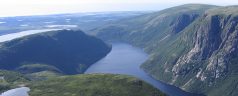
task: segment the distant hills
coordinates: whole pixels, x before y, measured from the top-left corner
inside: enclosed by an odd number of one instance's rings
[[[220,95],[225,96],[234,96],[238,95],[237,90],[237,65],[238,44],[237,40],[238,10],[238,6],[231,6],[223,7],[210,5],[194,4],[188,4],[166,9],[158,12],[121,20],[113,23],[108,24],[93,30],[95,35],[107,41],[124,41],[143,48],[150,54],[150,59],[145,62],[141,67],[153,77],[157,79],[179,87],[189,92],[200,93],[212,96],[216,96]]]
[[[105,56],[109,53],[111,49],[110,45],[104,43],[103,41],[92,36],[87,35],[81,31],[65,30],[58,31],[54,31],[36,34],[23,37],[12,40],[6,42],[0,43],[1,48],[0,49],[0,69],[11,70],[17,70],[24,73],[30,73],[42,71],[51,71],[58,72],[64,74],[75,74],[82,73],[92,64],[96,62]]]
[[[124,18],[132,17],[141,15],[150,12],[138,12],[130,11],[128,12],[92,12],[80,13],[64,14],[46,15],[26,16],[6,17],[0,17],[0,35],[16,32],[28,30],[45,29],[56,29],[54,28],[61,29],[79,29],[84,31],[88,30],[93,29],[107,23]]]

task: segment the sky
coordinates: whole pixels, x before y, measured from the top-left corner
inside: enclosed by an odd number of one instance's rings
[[[225,6],[230,5],[238,5],[238,0],[0,0],[0,17],[13,16],[37,15],[57,14],[64,13],[69,13],[88,12],[92,12],[113,11],[141,11],[154,10],[152,11],[160,10],[171,7],[184,4],[192,3],[209,4]]]

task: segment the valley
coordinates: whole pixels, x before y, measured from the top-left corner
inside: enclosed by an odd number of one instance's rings
[[[141,50],[133,47],[127,44],[121,43],[116,43],[118,44],[113,44],[113,51],[109,53],[113,54],[112,55],[108,54],[110,56],[106,56],[102,61],[106,61],[104,59],[109,57],[110,58],[114,58],[114,59],[110,61],[114,61],[115,62],[108,62],[108,64],[116,64],[118,65],[105,66],[101,66],[101,67],[101,68],[105,68],[113,71],[115,72],[111,72],[100,71],[100,72],[94,69],[93,66],[87,69],[86,74],[97,73],[105,74],[103,73],[114,74],[123,74],[137,77],[145,81],[150,84],[152,83],[159,84],[159,85],[155,87],[161,90],[166,93],[169,93],[169,90],[173,89],[175,93],[184,96],[185,94],[189,94],[177,88],[170,86],[158,81],[154,80],[141,70],[139,66],[147,59],[147,55]],[[63,72],[59,70],[61,69],[53,69],[56,67],[52,66],[53,68],[48,67],[48,65],[38,64],[39,65],[33,64],[31,65],[27,64],[17,68],[17,71],[26,74],[26,78],[36,79],[43,78],[52,78],[48,76],[46,77],[39,75],[34,76],[33,74],[42,72],[46,71],[53,72]],[[4,35],[2,35],[0,39],[2,39],[3,44],[12,40],[15,40],[33,36],[35,35],[44,34],[48,34],[54,32],[66,31],[67,33],[67,30],[53,29],[43,29],[41,30],[32,30],[20,32]],[[28,96],[28,94],[26,94],[26,91],[32,92],[28,90],[24,90],[27,88],[16,88],[2,93],[3,96],[5,96],[17,94],[21,94],[24,96]],[[118,59],[124,59],[120,57],[115,57],[115,55],[124,57],[123,54],[130,54],[133,55],[128,57],[128,55],[124,60],[126,61],[124,62],[120,62],[116,63],[115,61],[121,61]],[[119,66],[125,66],[121,64],[128,64],[127,68],[125,67],[119,68]],[[97,64],[93,64],[97,70],[100,66],[97,66],[99,64],[95,63]],[[29,81],[26,81],[21,83],[19,82],[17,86],[25,83]],[[37,81],[30,81],[33,83],[38,83],[38,79]],[[161,89],[163,86],[168,86],[168,88],[166,87],[163,89]],[[31,86],[33,84],[27,84],[27,86]],[[132,58],[129,60],[125,60],[127,58]],[[45,74],[49,74],[48,72],[46,73],[42,73],[43,75]],[[59,76],[53,76],[53,78],[58,77]],[[31,88],[33,87],[28,87],[30,88],[34,91],[35,90]],[[125,73],[120,73],[120,72],[124,72]],[[68,30],[68,32],[72,32],[70,31]],[[119,53],[121,54],[116,54]]]
[[[5,94],[9,94],[7,90],[23,87],[30,87],[29,96],[58,96],[59,94],[63,96],[98,96],[177,96],[237,96],[238,72],[237,68],[238,54],[238,6],[221,6],[201,4],[186,4],[169,8],[156,12],[152,11],[142,12],[111,12],[75,14],[61,14],[57,15],[12,17],[0,18],[0,92],[7,92]]]
[[[233,79],[238,77],[236,75],[237,55],[237,10],[238,10],[237,6],[218,6],[198,4],[185,4],[185,5],[169,8],[155,13],[139,16],[137,18],[120,20],[119,22],[112,23],[98,28],[94,30],[97,36],[106,41],[121,41],[126,42],[144,49],[149,55],[149,59],[140,67],[154,78],[181,88],[189,92],[214,96],[220,95],[229,96],[236,96],[237,92],[236,81]],[[225,92],[222,90],[226,89]]]
[[[201,96],[198,94],[194,94],[186,92],[174,86],[170,85],[167,84],[154,79],[151,77],[140,68],[140,65],[144,63],[148,58],[148,54],[147,54],[142,50],[131,45],[124,43],[118,42],[116,43],[112,43],[112,51],[105,57],[88,68],[85,72],[86,74],[99,73],[119,74],[123,74],[133,76],[145,81],[146,82],[152,85],[170,96]]]

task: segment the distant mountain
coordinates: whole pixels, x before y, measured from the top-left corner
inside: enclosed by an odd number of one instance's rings
[[[189,4],[187,5],[179,6],[167,9],[157,12],[131,18],[120,20],[116,22],[107,24],[94,30],[92,30],[94,34],[97,34],[97,36],[103,39],[108,40],[120,40],[130,42],[139,46],[152,46],[150,45],[157,46],[154,44],[160,43],[159,40],[164,40],[168,37],[170,37],[175,36],[190,24],[196,19],[206,10],[217,6],[206,5],[192,4],[193,5]],[[147,51],[152,51],[152,49],[147,49]],[[146,47],[149,48],[151,47]]]
[[[99,37],[105,40],[112,41],[122,41],[130,43],[143,48],[150,54],[150,58],[142,65],[142,68],[153,77],[157,79],[177,86],[189,92],[200,93],[212,96],[216,96],[220,95],[225,96],[234,96],[238,95],[237,88],[238,81],[237,80],[237,57],[238,52],[237,50],[238,44],[237,40],[238,10],[238,6],[232,6],[222,7],[209,5],[193,4],[188,4],[163,10],[159,12],[145,15],[134,18],[121,20],[117,22],[111,23],[94,30],[94,33]]]
[[[61,73],[66,74],[73,74],[82,73],[92,64],[96,62],[105,56],[111,51],[111,47],[103,42],[103,41],[92,36],[87,35],[81,31],[65,30],[58,31],[54,31],[36,34],[23,37],[6,42],[0,43],[0,69],[13,70],[17,70],[24,73],[30,73],[44,71],[52,71]]]
[[[31,88],[30,95],[31,96],[80,96],[131,96],[166,96],[166,95],[150,85],[146,83],[145,82],[133,77],[122,75],[101,74],[83,74],[85,75],[66,76],[55,78],[50,79],[45,81],[35,82],[31,84],[27,85]]]

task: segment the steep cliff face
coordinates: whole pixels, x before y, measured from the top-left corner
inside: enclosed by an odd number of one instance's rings
[[[193,4],[191,5],[187,5],[179,6],[163,10],[155,13],[149,14],[144,15],[132,18],[125,19],[112,23],[106,25],[102,27],[98,28],[94,30],[93,29],[94,33],[97,33],[97,36],[105,40],[113,41],[114,40],[119,40],[132,43],[133,44],[142,47],[149,46],[151,47],[145,47],[148,52],[155,50],[154,49],[150,49],[167,42],[167,38],[171,37],[172,38],[182,31],[185,28],[190,24],[202,13],[206,10],[214,7],[216,6],[204,5],[199,5]]]
[[[102,27],[107,29],[111,28],[105,32],[99,30],[98,36],[106,40],[119,40],[131,43],[145,49],[150,54],[150,58],[142,65],[142,68],[153,77],[157,79],[177,86],[187,91],[192,92],[215,96],[219,95],[230,96],[236,96],[238,92],[234,91],[237,90],[238,81],[236,81],[238,71],[237,66],[238,56],[237,58],[238,30],[238,7],[236,6],[221,7],[202,5],[184,5],[164,10],[155,14],[147,15],[132,19],[131,21],[121,21],[112,26],[122,25],[116,28],[123,29],[117,37],[118,38],[113,38],[113,34],[118,33],[111,27]],[[107,37],[106,34],[110,34],[111,37]],[[135,27],[137,23],[139,27]]]
[[[220,94],[227,95],[237,95],[237,93],[233,90],[237,90],[236,87],[237,82],[233,81],[235,77],[236,79],[237,70],[233,68],[237,66],[237,58],[238,50],[237,52],[238,36],[238,24],[238,16],[237,12],[238,7],[233,6],[231,7],[225,7],[212,9],[207,11],[194,22],[181,32],[182,34],[176,39],[171,43],[167,49],[163,50],[165,52],[157,52],[161,54],[159,54],[152,59],[148,60],[146,64],[143,65],[146,71],[150,73],[156,78],[178,86],[190,92],[203,93],[210,95],[216,95]],[[223,89],[231,89],[221,93],[216,90],[220,90]],[[166,55],[172,51],[173,55]],[[177,50],[179,49],[185,49],[183,50]]]
[[[194,21],[198,16],[200,14],[185,14],[187,13],[179,15],[176,19],[175,18],[173,22],[171,22],[170,26],[172,30],[173,33],[175,34],[181,31]]]

